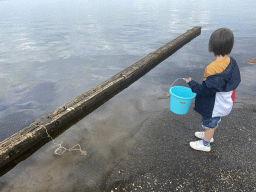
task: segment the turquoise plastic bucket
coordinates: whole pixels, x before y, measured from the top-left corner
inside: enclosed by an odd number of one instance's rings
[[[196,93],[193,93],[191,89],[186,87],[180,86],[176,86],[171,88],[170,88],[169,92],[170,96],[170,109],[173,113],[177,114],[182,115],[186,114],[189,110],[191,104],[196,95]]]

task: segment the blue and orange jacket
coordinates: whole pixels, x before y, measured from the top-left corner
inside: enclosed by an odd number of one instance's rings
[[[204,77],[207,79],[200,84],[192,80],[188,84],[192,90],[192,92],[197,94],[195,100],[195,105],[194,110],[206,118],[219,117],[228,115],[231,111],[233,107],[235,100],[235,90],[241,82],[240,71],[238,66],[233,57],[228,57],[224,59],[217,60],[208,65],[205,70]]]

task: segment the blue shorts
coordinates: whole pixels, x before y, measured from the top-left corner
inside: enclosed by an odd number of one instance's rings
[[[221,120],[221,118],[219,117],[208,118],[204,117],[201,115],[202,127],[205,129],[211,129],[216,127]]]

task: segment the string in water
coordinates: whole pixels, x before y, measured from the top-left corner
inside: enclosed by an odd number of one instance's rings
[[[48,136],[46,137],[50,137],[55,145],[56,146],[51,147],[53,148],[57,146],[59,146],[54,152],[54,154],[59,155],[61,155],[67,151],[75,150],[79,150],[81,153],[81,155],[87,155],[87,152],[86,151],[82,151],[81,148],[82,147],[78,144],[74,145],[72,148],[68,149],[65,149],[67,148],[61,146],[61,145],[63,142],[62,140],[60,144],[55,143],[53,139],[49,134],[46,128],[45,129]],[[186,81],[186,78],[179,78],[177,79],[172,83],[170,87],[172,87],[173,84],[179,79],[184,79],[182,80]],[[78,148],[80,149],[75,149],[76,146],[80,147]],[[159,89],[161,90],[161,88],[159,85]],[[155,83],[153,80],[152,78],[152,82]],[[168,98],[170,95],[171,94],[168,94]],[[60,150],[63,149],[63,151]],[[158,84],[160,84],[159,82]]]
[[[179,79],[184,79],[182,80],[186,81],[186,78],[179,78],[177,79],[171,84],[170,89],[174,83]],[[158,82],[158,83],[153,81],[153,78],[151,79],[153,83],[160,84],[159,89],[159,91],[162,91],[160,86],[162,85]],[[171,94],[166,95],[169,97],[170,95]]]
[[[86,151],[82,151],[81,148],[82,147],[78,144],[77,144],[71,148],[70,149],[66,149],[66,148],[61,146],[61,145],[63,142],[62,140],[60,144],[55,143],[53,139],[49,134],[46,128],[45,129],[48,136],[46,137],[50,137],[55,145],[56,146],[51,147],[53,148],[57,146],[59,146],[54,152],[54,154],[58,155],[62,155],[64,152],[73,150],[77,150],[81,151],[81,155],[87,155],[87,152]],[[78,148],[80,149],[75,149],[76,146],[80,147]],[[62,148],[63,150],[63,151],[61,150]]]
[[[151,78],[151,81],[156,84],[159,84],[158,89],[159,92],[162,92],[161,85],[161,83],[159,82],[154,82],[153,78]]]

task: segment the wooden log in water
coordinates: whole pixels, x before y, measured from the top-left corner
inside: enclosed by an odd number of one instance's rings
[[[7,166],[13,167],[28,156],[23,154],[30,153],[27,151],[33,151],[33,146],[40,144],[40,147],[50,141],[46,132],[47,131],[51,136],[53,138],[65,131],[68,124],[79,116],[83,115],[87,115],[133,83],[143,76],[160,63],[193,39],[201,34],[201,27],[195,27],[153,52],[107,80],[86,92],[46,115],[38,119],[33,123],[0,143],[0,176],[6,172]]]

